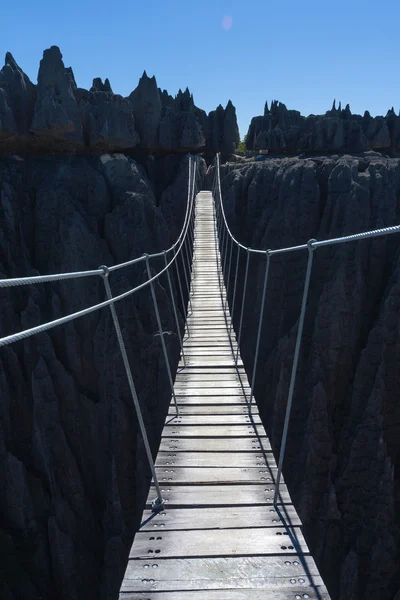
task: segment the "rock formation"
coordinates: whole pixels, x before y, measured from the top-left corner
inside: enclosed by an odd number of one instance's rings
[[[366,600],[373,597],[385,600],[400,596],[399,477],[400,436],[398,391],[400,384],[400,329],[398,316],[400,307],[400,234],[389,237],[322,248],[315,250],[311,284],[284,469],[285,479],[304,524],[306,537],[334,600]],[[305,242],[311,238],[325,239],[400,223],[400,161],[369,152],[357,158],[351,156],[305,159],[270,159],[266,161],[223,165],[222,185],[226,214],[234,234],[244,245],[265,249],[291,246]],[[272,256],[255,398],[275,451],[279,451],[305,273],[306,251]],[[251,375],[266,259],[251,257],[249,278],[251,293],[247,294],[241,352],[247,370]],[[385,137],[387,133],[382,123],[374,131]],[[235,309],[236,327],[240,311],[240,302]],[[244,255],[241,266],[242,280],[245,263]],[[243,297],[239,286],[236,298]],[[295,124],[296,114],[289,119]]]
[[[337,109],[335,100],[331,110],[322,115],[311,115],[307,117],[302,116],[298,111],[290,110],[282,103],[273,101],[270,109],[266,103],[263,116],[254,117],[251,122],[246,139],[247,150],[254,150],[267,149],[272,152],[278,153],[285,152],[291,153],[304,152],[361,152],[371,149],[398,149],[400,145],[400,115],[396,115],[393,109],[387,113],[386,117],[372,117],[367,110],[363,116],[352,114],[348,104],[342,111],[341,104]]]
[[[70,141],[78,146],[83,146],[83,130],[76,96],[77,86],[71,69],[66,69],[63,64],[61,51],[54,46],[45,51],[41,62],[38,76],[37,95],[33,118],[30,128],[31,132],[37,136],[45,136],[51,140]]]
[[[162,105],[155,77],[149,78],[145,71],[139,82],[138,87],[131,93],[130,98],[133,112],[137,124],[137,128],[141,145],[147,148],[154,149],[158,147],[158,129],[161,117]]]
[[[151,478],[109,310],[103,310],[0,350],[0,543],[0,599],[5,600],[111,600],[117,596],[132,539],[138,526]],[[101,264],[109,265],[166,248],[175,238],[166,221],[177,211],[169,203],[183,203],[187,196],[187,158],[152,159],[152,166],[158,181],[154,195],[150,165],[143,166],[122,155],[15,157],[0,159],[0,278],[97,268]],[[171,396],[149,288],[119,302],[116,306],[152,449],[155,454]],[[0,335],[4,336],[78,310],[106,299],[102,278],[96,277],[1,290]],[[177,367],[179,345],[167,284],[162,278],[155,286],[173,373]],[[118,270],[109,277],[114,296],[146,280],[144,265]],[[72,128],[77,114],[73,103],[60,113],[58,133],[79,134]],[[38,89],[37,114],[43,115],[56,99],[56,78],[47,93]],[[65,74],[65,91],[74,90],[69,76]],[[164,159],[175,165],[174,171],[162,165]]]
[[[77,87],[72,69],[65,67],[58,47],[54,46],[44,51],[36,87],[21,70],[11,55],[7,52],[5,65],[0,72],[0,152],[62,151],[122,151],[135,149],[140,152],[176,153],[221,151],[225,154],[231,153],[237,146],[239,139],[235,109],[230,101],[225,110],[221,106],[217,110],[219,116],[216,120],[213,112],[208,115],[196,106],[188,89],[179,92],[175,98],[158,88],[155,76],[149,78],[145,71],[137,87],[127,98],[113,93],[109,80],[94,79],[90,91]]]
[[[0,72],[0,87],[3,106],[0,110],[0,115],[1,123],[0,128],[1,136],[14,135],[16,134],[21,135],[27,134],[33,118],[33,114],[36,97],[36,89],[29,79],[21,70],[10,53],[7,53],[5,59],[5,65]]]
[[[240,140],[239,131],[237,126],[236,111],[231,101],[229,101],[225,110],[220,104],[215,111],[212,111],[209,115],[210,127],[209,138],[210,140],[208,144],[213,153],[220,151],[224,154],[231,155],[237,147]]]

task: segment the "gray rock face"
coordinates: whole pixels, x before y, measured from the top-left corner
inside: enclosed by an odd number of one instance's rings
[[[7,92],[3,89],[0,88],[0,138],[5,139],[17,134],[17,126],[14,117],[9,98]]]
[[[58,47],[53,46],[49,49],[44,51],[43,58],[41,62],[38,77],[37,96],[32,123],[30,129],[36,136],[43,136],[62,141],[69,141],[83,146],[83,131],[76,96],[76,84],[71,70],[65,68],[62,59],[62,55]]]
[[[5,64],[0,73],[0,88],[2,97],[7,96],[9,105],[9,109],[12,113],[15,124],[16,133],[20,135],[27,134],[32,121],[34,106],[36,98],[36,88],[19,67],[11,54],[7,53],[5,59]],[[0,131],[4,130],[4,124],[0,127]]]
[[[220,104],[217,109],[209,114],[209,136],[207,145],[213,153],[220,151],[223,153],[228,155],[233,153],[238,146],[240,139],[236,116],[236,111],[230,100],[224,110]]]
[[[103,85],[100,79],[94,79],[90,93],[80,88],[77,92],[80,114],[86,147],[102,150],[107,147],[112,150],[116,148],[124,149],[136,147],[139,137],[135,129],[135,124],[131,101],[113,93],[108,78]]]
[[[142,146],[150,149],[154,149],[158,148],[158,129],[161,117],[162,105],[155,77],[149,78],[145,71],[136,89],[130,94],[129,98],[131,102],[136,122],[141,144]]]
[[[0,350],[0,514],[0,553],[1,557],[0,598],[10,600],[72,600],[110,600],[117,597],[131,542],[138,527],[150,480],[150,475],[109,310],[104,310]],[[183,165],[177,164],[178,178],[172,177],[162,185],[163,164],[159,159],[159,193],[169,190],[159,208],[144,168],[123,155],[104,155],[97,157],[17,158],[0,160],[0,277],[9,277],[95,268],[101,264],[110,265],[165,248],[174,240],[161,210],[174,212],[167,202],[188,192]],[[116,306],[152,449],[155,453],[171,396],[149,288],[119,302]],[[78,310],[106,299],[102,278],[93,278],[1,290],[0,324],[2,336]],[[179,348],[170,300],[162,280],[155,286],[172,370],[177,366]],[[146,280],[144,265],[114,272],[109,280],[114,296]]]
[[[246,145],[249,150],[267,149],[272,152],[288,152],[293,153],[306,151],[311,152],[361,152],[371,149],[398,148],[400,143],[399,135],[400,127],[400,117],[395,114],[392,108],[385,117],[371,117],[368,111],[362,116],[352,114],[348,104],[345,109],[337,108],[334,101],[333,108],[324,115],[304,117],[297,111],[288,110],[284,104],[274,101],[269,109],[266,102],[264,115],[252,119],[247,136]]]
[[[91,87],[90,92],[107,92],[113,94],[113,93],[110,82],[108,78],[105,79],[104,83],[103,83],[101,78],[95,78],[93,81],[92,89]]]
[[[398,589],[399,569],[399,460],[400,440],[398,391],[400,384],[400,330],[398,317],[400,306],[400,266],[399,235],[315,250],[311,284],[284,469],[286,482],[305,526],[305,534],[334,600],[366,600],[372,597],[391,600]],[[384,159],[378,153],[367,153],[360,158],[270,159],[265,161],[222,166],[222,183],[226,213],[234,234],[246,246],[265,248],[287,247],[306,242],[310,238],[325,239],[400,223],[400,159]],[[305,274],[306,252],[272,256],[256,388],[256,399],[275,451],[279,452]],[[252,372],[265,264],[265,259],[250,258],[250,292],[247,297],[241,352],[248,372]],[[237,328],[240,301],[235,310]],[[243,256],[241,267],[242,281],[245,260]]]
[[[163,155],[173,152],[181,153],[203,151],[210,152],[221,151],[229,154],[235,149],[239,140],[235,108],[230,101],[217,124],[211,112],[209,117],[204,111],[195,106],[193,98],[188,89],[179,92],[174,99],[165,91],[158,89],[155,77],[150,78],[144,73],[136,89],[126,99],[114,93],[107,78],[103,84],[101,78],[95,78],[89,91],[77,87],[71,67],[65,68],[59,48],[54,46],[45,51],[40,67],[37,86],[33,85],[18,66],[11,55],[7,52],[5,65],[0,72],[0,152],[27,154],[30,150],[47,152],[116,151],[138,148],[139,152],[158,152]],[[209,134],[213,126],[215,131]]]

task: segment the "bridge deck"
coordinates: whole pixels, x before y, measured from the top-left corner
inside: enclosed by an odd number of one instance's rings
[[[209,192],[200,192],[196,198],[195,249],[191,287],[193,312],[188,319],[189,336],[184,343],[187,366],[180,364],[175,383],[175,389],[181,416],[175,417],[175,407],[171,405],[162,435],[156,466],[167,509],[155,516],[151,512],[150,503],[156,496],[155,489],[151,487],[140,530],[135,537],[120,594],[124,600],[235,600],[272,598],[276,600],[329,599],[328,595],[300,529],[301,524],[285,485],[281,485],[281,505],[278,513],[273,506],[274,480],[277,468],[268,439],[255,406],[250,416],[248,408],[249,384],[240,357],[236,368],[233,353],[237,346],[233,331],[231,345],[223,309],[225,294],[220,267],[220,257],[216,239],[213,198]]]

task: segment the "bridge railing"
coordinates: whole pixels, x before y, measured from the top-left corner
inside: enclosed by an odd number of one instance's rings
[[[194,237],[194,201],[196,189],[197,158],[189,156],[188,167],[188,189],[184,222],[177,240],[167,249],[161,252],[143,255],[137,258],[112,266],[101,266],[96,269],[91,270],[16,278],[0,279],[0,288],[7,288],[33,284],[45,283],[97,276],[102,277],[104,283],[107,300],[68,315],[10,335],[0,338],[0,347],[5,346],[80,318],[106,307],[110,308],[120,350],[126,373],[131,394],[158,498],[153,501],[153,510],[158,511],[163,509],[164,503],[153,460],[150,446],[123,338],[115,305],[119,301],[132,295],[146,287],[150,287],[167,373],[177,414],[179,414],[164,336],[154,284],[164,273],[166,275],[173,308],[175,323],[184,363],[185,359],[182,338],[170,271],[175,266],[180,297],[183,309],[185,310],[184,289],[185,284],[187,296],[190,300],[190,269]],[[146,266],[148,280],[123,293],[113,297],[110,284],[110,275],[115,271],[137,265],[141,263]],[[156,259],[163,259],[164,267],[156,273],[152,273],[151,262]],[[184,279],[182,283],[178,262],[180,258]]]
[[[265,259],[265,268],[263,282],[259,317],[255,342],[254,361],[250,383],[249,411],[251,411],[258,366],[261,335],[263,325],[265,304],[268,287],[268,281],[271,261],[274,256],[295,252],[307,252],[307,258],[306,271],[299,313],[296,339],[286,406],[285,416],[278,462],[278,467],[274,497],[274,506],[278,503],[279,490],[286,447],[300,353],[309,291],[311,280],[314,253],[318,248],[368,239],[400,233],[400,225],[383,228],[351,235],[319,241],[311,238],[307,243],[290,247],[274,249],[258,249],[244,246],[233,235],[226,218],[221,188],[220,161],[219,153],[215,158],[214,168],[213,194],[216,205],[217,228],[220,250],[223,276],[227,285],[226,304],[229,296],[232,269],[234,269],[234,286],[231,307],[231,319],[229,331],[230,333],[237,304],[237,287],[240,259],[243,252],[246,258],[239,322],[237,336],[236,365],[241,341],[245,303],[248,286],[248,275],[251,256],[257,256]],[[232,260],[232,249],[236,247],[236,265]]]

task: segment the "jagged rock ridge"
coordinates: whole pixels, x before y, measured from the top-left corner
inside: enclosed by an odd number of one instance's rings
[[[121,151],[135,148],[149,152],[176,152],[219,151],[228,154],[234,151],[239,141],[235,108],[230,101],[225,109],[217,107],[218,118],[212,113],[208,114],[195,106],[193,97],[187,88],[184,93],[180,90],[175,98],[158,88],[155,76],[149,78],[145,71],[136,89],[126,98],[113,93],[109,80],[94,79],[90,91],[77,87],[71,67],[65,68],[59,48],[54,46],[44,51],[40,66],[37,86],[33,85],[17,64],[11,54],[7,53],[4,67],[0,72],[0,151],[6,152],[35,150],[56,151],[111,151]]]
[[[285,152],[294,153],[307,151],[312,152],[361,152],[371,149],[382,149],[400,148],[400,114],[397,116],[393,108],[389,110],[386,116],[371,117],[370,113],[366,111],[363,116],[352,114],[348,104],[343,110],[340,104],[337,109],[335,100],[332,108],[323,115],[312,115],[305,117],[295,110],[288,110],[284,104],[274,100],[269,108],[266,102],[263,116],[254,117],[251,122],[246,139],[246,146],[248,150],[255,150],[266,149],[275,153]]]

